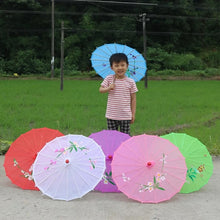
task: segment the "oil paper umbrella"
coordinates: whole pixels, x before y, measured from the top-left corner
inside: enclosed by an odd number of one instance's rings
[[[181,188],[185,181],[186,173],[187,170],[184,158],[176,146],[169,141],[156,136],[143,134],[144,135],[134,136],[121,144],[119,148],[115,151],[112,164],[112,168],[113,178],[119,189],[130,198],[143,203],[156,203],[168,200],[176,194]]]
[[[134,49],[128,46],[115,43],[110,43],[112,44],[105,44],[97,48],[96,49],[92,54],[91,58],[92,66],[96,72],[98,74],[103,78],[111,74],[114,74],[114,71],[111,69],[109,61],[110,56],[115,53],[123,53],[127,55],[129,64],[128,69],[126,75],[131,78],[136,82],[141,80],[145,75],[147,68],[146,62],[143,56],[138,52]]]
[[[177,146],[185,158],[187,167],[187,172],[186,181],[181,190],[180,193],[188,193],[199,190],[201,188],[206,184],[207,184],[213,172],[213,167],[212,158],[204,144],[201,143],[197,138],[181,133],[170,133],[170,134],[162,136],[162,138],[164,138],[170,141]]]
[[[5,156],[4,165],[6,174],[12,182],[23,189],[38,190],[35,185],[32,174],[33,164],[38,152],[42,149],[45,144],[50,141],[59,136],[63,136],[63,134],[57,130],[46,128],[39,128],[37,129],[33,129],[23,134],[16,139],[11,145]]]
[[[68,136],[59,137],[46,144],[42,150],[39,153],[35,161],[33,168],[33,176],[37,187],[46,195],[54,199],[70,201],[69,200],[80,198],[87,193],[95,188],[95,187],[102,178],[105,168],[105,156],[99,145],[92,139],[81,135],[66,135]]]
[[[131,137],[127,134],[114,130],[102,130],[102,131],[95,133],[91,134],[89,137],[95,140],[101,147],[105,155],[106,161],[106,169],[102,179],[99,183],[95,188],[95,190],[103,192],[120,192],[117,187],[112,178],[112,173],[111,164],[113,157],[114,151],[119,147],[121,143],[130,138]]]

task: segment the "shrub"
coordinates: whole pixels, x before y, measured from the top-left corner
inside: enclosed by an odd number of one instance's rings
[[[164,69],[164,65],[166,58],[167,60],[170,55],[167,52],[160,48],[153,48],[149,47],[147,51],[147,63],[149,71],[151,69],[158,71],[159,70],[160,70]]]
[[[0,140],[0,155],[4,155],[6,153],[10,146],[12,142],[5,140]]]
[[[202,61],[199,57],[195,57],[193,54],[179,54],[173,53],[166,59],[164,64],[165,68],[169,69],[178,70],[183,70],[188,71],[198,69],[196,70],[200,70],[204,68],[204,65]]]
[[[203,61],[204,62],[205,62],[208,67],[219,68],[220,66],[220,52],[219,50],[215,50],[214,48],[214,50],[206,51],[204,52],[200,55]]]
[[[156,71],[152,70],[153,71],[148,71],[148,75],[151,76],[180,76],[184,74],[184,72],[180,70],[165,69],[165,70]]]
[[[205,70],[205,74],[208,76],[213,76],[220,75],[220,68],[208,68],[206,69]]]
[[[185,71],[184,74],[186,76],[205,76],[205,70],[193,70],[189,71]]]
[[[4,75],[4,74],[5,70],[4,72],[5,67],[5,63],[3,58],[0,57],[0,76],[3,75]]]
[[[169,53],[160,48],[148,48],[147,55],[147,59],[148,69],[151,70],[151,69],[157,71],[165,69],[174,70],[180,70],[185,71],[196,70],[194,69],[200,70],[204,69],[204,63],[202,59],[201,58],[189,53],[190,54],[185,54]]]
[[[17,52],[15,57],[12,59],[5,62],[5,71],[10,74],[14,73],[15,72],[19,74],[19,75],[23,74],[27,75],[32,74],[41,74],[45,73],[46,69],[48,69],[49,65],[48,63],[45,63],[41,60],[37,58],[35,53],[34,50],[21,50]]]

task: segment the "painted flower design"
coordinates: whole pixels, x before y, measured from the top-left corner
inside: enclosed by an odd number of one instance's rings
[[[14,159],[14,166],[18,166],[18,162]]]
[[[70,142],[72,141],[68,142],[70,143],[70,146],[68,147],[57,149],[54,151],[59,153],[57,156],[57,158],[61,156],[63,154],[67,154],[68,152],[70,153],[74,150],[76,151],[74,152],[82,151],[86,154],[89,149],[83,146],[79,146],[78,143],[74,142]]]
[[[91,159],[90,157],[89,159],[89,163],[90,161],[91,167],[89,168],[94,169],[95,169],[95,167],[96,161]]]
[[[194,181],[198,176],[203,177],[203,173],[205,170],[205,166],[206,165],[202,164],[197,168],[193,166],[191,168],[187,169],[187,177],[189,177],[189,178],[193,183]],[[188,183],[190,182],[188,181],[187,181]]]
[[[157,172],[155,176],[153,178],[153,183],[152,181],[148,181],[147,184],[140,184],[139,188],[139,192],[147,192],[145,191],[151,192],[156,189],[162,190],[166,190],[164,188],[160,186],[161,183],[166,180],[165,173],[163,173],[164,165],[165,164],[167,163],[166,158],[167,158],[167,154],[166,156],[163,152],[162,157],[160,160],[162,163],[161,172]]]
[[[19,169],[20,169],[20,170],[22,174],[21,176],[24,176],[22,177],[29,179],[27,180],[33,181],[33,175],[32,177],[33,167],[33,163],[29,169],[29,172],[23,170],[20,166],[16,160],[17,159],[13,159],[13,165]]]
[[[105,175],[104,173],[102,180],[103,179],[104,184],[109,184],[109,183],[113,185],[116,185],[113,180],[112,177],[112,171],[108,172],[110,173],[106,172],[105,171]]]
[[[153,182],[149,182],[145,185],[146,184],[141,184],[139,188],[139,192],[146,192],[144,191],[152,192],[154,189],[165,190],[164,188],[160,187],[160,183],[162,181],[164,180],[160,179],[159,179],[160,181],[159,183],[154,175],[154,180]]]
[[[137,71],[138,67],[137,68],[135,62],[137,58],[137,56],[136,56],[131,53],[128,55],[131,56],[132,61],[133,59],[133,64],[131,65],[132,67],[132,69],[128,69],[126,73],[128,77],[132,76],[136,74],[136,69]]]
[[[161,182],[165,180],[166,179],[164,174],[163,174],[159,172],[158,171],[156,175],[155,178],[156,176],[156,181],[160,183]]]
[[[51,166],[56,164],[56,160],[52,161],[54,160],[50,160],[50,162],[49,166],[48,166],[43,169],[48,170],[50,167]]]
[[[166,156],[163,152],[163,156],[160,160],[163,164],[163,165],[167,163],[167,160],[166,162],[167,154]]]
[[[128,177],[124,174],[126,173],[122,173],[122,178],[124,182],[126,182],[130,181],[130,177]]]
[[[48,166],[44,167],[44,170],[49,170],[51,166],[56,164],[57,160],[61,155],[66,155],[64,154],[70,153],[74,150],[75,152],[79,152],[80,151],[84,152],[84,154],[87,154],[87,152],[89,149],[83,146],[80,146],[78,143],[70,141],[69,142],[70,145],[67,147],[63,147],[55,150],[55,151],[53,152],[58,153],[58,154],[54,160],[50,160],[50,164],[49,162]],[[92,170],[93,169],[95,168],[95,164],[96,162],[94,161],[90,162],[92,166]]]

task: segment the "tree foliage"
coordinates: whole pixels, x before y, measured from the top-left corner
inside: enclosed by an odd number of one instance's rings
[[[128,45],[136,49],[140,52],[143,52],[143,42],[142,23],[139,15],[146,13],[148,19],[146,23],[148,58],[154,68],[159,69],[164,68],[164,62],[152,60],[149,56],[153,51],[158,52],[162,51],[158,59],[163,60],[166,53],[176,54],[175,56],[166,60],[175,70],[173,59],[177,58],[186,59],[182,62],[193,62],[195,66],[202,67],[201,61],[212,67],[219,67],[220,23],[220,17],[219,13],[220,5],[220,1],[208,0],[152,0],[147,2],[157,4],[157,6],[152,6],[121,4],[107,4],[99,3],[79,2],[68,0],[55,0],[55,68],[59,68],[60,62],[60,37],[61,21],[64,21],[65,27],[65,69],[73,69],[83,71],[91,70],[90,58],[93,50],[102,44],[115,42]],[[0,27],[1,31],[0,38],[0,70],[10,73],[13,72],[30,73],[28,72],[37,73],[50,70],[51,50],[51,1],[39,0],[2,0],[0,3]],[[191,54],[186,56],[176,55],[184,53]],[[147,1],[129,1],[131,2],[142,3]],[[23,64],[30,61],[31,65]],[[196,58],[199,54],[200,58]]]

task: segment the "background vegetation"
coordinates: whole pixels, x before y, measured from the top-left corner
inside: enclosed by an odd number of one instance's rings
[[[105,43],[111,43],[115,42],[128,45],[143,53],[143,41],[142,24],[140,16],[143,12],[147,14],[146,30],[147,34],[147,59],[149,75],[202,75],[207,76],[214,75],[218,75],[220,71],[220,52],[219,48],[220,42],[220,16],[219,12],[220,6],[220,2],[212,0],[173,0],[169,1],[163,0],[149,0],[148,3],[156,3],[158,6],[150,6],[136,5],[91,3],[85,2],[78,2],[71,0],[55,0],[55,67],[58,74],[60,66],[60,31],[61,21],[64,21],[65,27],[65,75],[71,75],[86,74],[92,70],[90,62],[91,53],[99,46]],[[0,0],[0,27],[1,31],[0,36],[0,75],[10,75],[14,73],[23,74],[40,74],[49,75],[50,71],[51,49],[51,1],[39,0]],[[144,1],[130,1],[132,2],[143,3]]]
[[[55,0],[55,76],[60,76],[60,49],[61,21],[64,21],[65,29],[65,55],[64,76],[79,78],[93,77],[98,75],[92,69],[90,59],[92,53],[97,47],[107,43],[115,42],[128,45],[143,53],[143,38],[141,14],[146,13],[147,17],[146,26],[148,75],[164,77],[171,76],[185,77],[189,76],[204,77],[220,76],[220,1],[208,0],[149,0],[148,3],[154,3],[158,6],[151,6],[123,4],[108,4],[76,1],[72,0]],[[0,0],[0,138],[0,153],[4,153],[8,147],[20,134],[37,127],[47,127],[58,129],[64,133],[81,133],[85,135],[107,128],[104,118],[106,95],[97,96],[100,81],[77,81],[65,80],[64,91],[59,93],[59,80],[37,80],[43,76],[51,77],[51,0]],[[138,104],[137,118],[136,122],[132,127],[132,134],[150,133],[160,135],[174,131],[185,132],[200,139],[206,145],[212,154],[220,154],[219,128],[220,130],[219,81],[151,81],[147,90],[144,89],[143,82],[139,82]],[[125,2],[147,3],[143,0],[127,0]],[[1,80],[13,76],[16,80]],[[28,76],[29,80],[20,80],[23,76]],[[30,80],[33,75],[35,80]]]
[[[0,141],[13,141],[22,134],[33,128],[47,127],[59,130],[65,134],[82,134],[88,136],[92,133],[99,131],[106,128],[105,110],[106,108],[107,94],[100,94],[98,91],[101,81],[97,80],[64,80],[64,91],[59,91],[59,80],[31,80],[12,79],[8,80],[0,80]],[[161,135],[172,132],[183,132],[196,137],[205,144],[212,154],[220,154],[220,138],[219,134],[220,126],[220,90],[219,81],[208,81],[204,80],[196,81],[150,81],[147,91],[144,87],[144,82],[138,82],[137,86],[139,90],[137,94],[137,106],[136,121],[131,127],[132,136],[145,133],[150,134]],[[9,144],[1,142],[0,154],[5,152]]]

